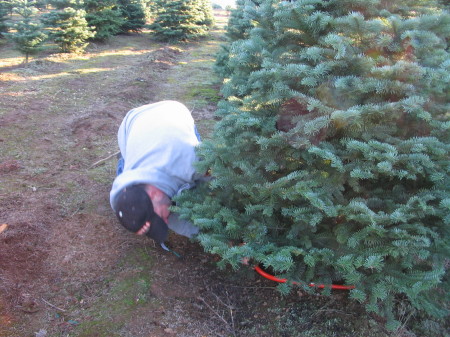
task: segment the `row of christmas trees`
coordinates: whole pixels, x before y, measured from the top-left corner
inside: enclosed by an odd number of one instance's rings
[[[43,47],[48,38],[58,45],[61,52],[82,52],[91,40],[105,40],[119,34],[131,32],[139,32],[146,27],[151,29],[155,38],[162,41],[191,39],[205,35],[212,26],[214,22],[211,5],[208,0],[102,0],[43,0],[39,1],[27,0],[15,0],[11,1],[0,1],[0,37],[7,37],[14,41],[18,50],[25,54],[27,62],[29,55],[38,53]],[[150,20],[154,22],[150,25],[146,26]]]
[[[381,0],[238,0],[229,22],[227,33],[229,40],[217,58],[217,71],[224,79],[221,101],[217,113],[220,119],[211,138],[203,142],[199,149],[198,172],[210,171],[214,177],[211,182],[186,192],[178,198],[176,210],[202,229],[198,239],[206,250],[221,257],[220,265],[238,268],[244,260],[262,266],[280,276],[307,286],[312,282],[328,284],[338,281],[355,285],[349,296],[365,304],[367,310],[386,317],[388,327],[394,329],[400,325],[393,308],[400,298],[416,310],[442,318],[448,314],[449,285],[448,270],[450,251],[450,16],[444,2],[412,0],[385,1]],[[280,290],[288,294],[290,282],[280,285]]]

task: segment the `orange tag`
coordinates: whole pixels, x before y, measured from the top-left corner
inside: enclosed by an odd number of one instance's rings
[[[1,233],[7,229],[8,225],[7,224],[3,224],[1,225],[0,226],[0,233]]]

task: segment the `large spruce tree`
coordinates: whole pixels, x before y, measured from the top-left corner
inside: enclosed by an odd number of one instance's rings
[[[252,14],[252,25],[244,36],[229,46],[228,73],[222,91],[226,99],[220,102],[217,113],[220,118],[211,140],[205,141],[199,149],[198,171],[210,170],[214,178],[210,183],[184,193],[178,200],[177,211],[202,229],[198,239],[206,251],[222,256],[220,266],[231,265],[237,269],[245,257],[279,275],[306,285],[313,281],[328,284],[339,280],[357,287],[349,293],[351,297],[366,304],[368,310],[388,317],[388,328],[397,328],[398,322],[393,315],[393,306],[398,295],[406,298],[413,307],[441,317],[447,313],[444,303],[448,300],[449,288],[446,265],[449,254],[450,214],[450,114],[450,61],[449,54],[450,16],[435,1],[405,0],[394,1],[370,0],[314,0],[292,1],[265,0],[257,7],[249,6],[257,15]],[[289,283],[279,285],[281,291],[289,292]]]

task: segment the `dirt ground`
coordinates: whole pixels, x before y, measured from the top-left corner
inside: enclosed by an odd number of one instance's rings
[[[216,13],[220,24],[209,39],[187,44],[172,45],[155,43],[146,33],[117,37],[104,44],[91,44],[84,55],[45,54],[26,65],[21,64],[22,57],[7,44],[0,45],[0,336],[149,336],[361,336],[363,331],[371,331],[364,336],[387,336],[378,320],[361,315],[361,307],[348,302],[346,293],[338,293],[330,297],[308,294],[298,291],[284,298],[275,289],[275,284],[261,277],[247,266],[237,271],[216,269],[215,257],[204,253],[199,244],[171,233],[169,243],[181,258],[155,247],[150,239],[137,237],[121,228],[109,206],[109,190],[115,174],[116,131],[126,111],[142,104],[167,99],[182,100],[191,110],[203,137],[208,137],[212,129],[220,84],[211,71],[215,55],[223,38],[224,13]]]

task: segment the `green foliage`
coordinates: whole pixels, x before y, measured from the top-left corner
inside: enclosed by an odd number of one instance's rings
[[[120,33],[125,21],[118,6],[117,0],[85,0],[86,18],[89,25],[95,27],[95,35],[92,39],[102,41]]]
[[[53,28],[50,34],[54,41],[59,47],[61,51],[66,53],[77,52],[83,52],[88,44],[88,39],[94,36],[93,28],[88,26],[85,9],[81,9],[83,4],[82,0],[53,0],[52,5],[59,9],[50,12],[43,16],[43,20],[48,26]]]
[[[0,1],[0,38],[2,38],[4,37],[3,33],[7,33],[8,31],[8,27],[7,22],[9,10],[8,6],[6,1]]]
[[[236,0],[236,9],[231,9],[227,29],[226,35],[230,42],[234,42],[234,41],[247,38],[249,32],[254,26],[253,20],[256,19],[257,13],[257,7],[264,1],[260,0]]]
[[[54,8],[60,10],[62,10],[68,7],[79,9],[82,9],[84,4],[84,1],[82,0],[48,0],[49,4]]]
[[[21,5],[21,0],[2,0],[4,1],[0,1],[0,3],[4,10],[5,10],[12,16],[14,11],[12,10],[16,7],[20,7]]]
[[[141,31],[144,27],[146,23],[145,5],[142,1],[138,0],[131,1],[127,0],[118,0],[119,9],[122,17],[125,20],[120,28],[120,32],[127,32],[131,31],[133,32],[137,32]]]
[[[146,19],[149,20],[155,17],[156,12],[157,10],[157,6],[155,2],[157,0],[141,0],[141,1],[143,4],[145,12]]]
[[[47,0],[36,0],[35,2],[35,6],[38,10],[42,11],[42,10],[46,9],[49,4],[49,1]]]
[[[156,17],[154,21],[150,26],[156,39],[162,41],[177,41],[193,39],[206,35],[210,27],[213,23],[212,18],[212,12],[211,5],[203,0],[156,0]]]
[[[34,2],[26,0],[15,1],[16,7],[14,7],[14,11],[21,17],[20,21],[10,24],[13,32],[3,34],[14,42],[17,49],[18,50],[25,55],[25,62],[27,63],[30,55],[36,54],[43,49],[43,44],[47,37],[43,30],[43,26],[35,17],[37,10],[34,6]]]
[[[198,19],[197,24],[201,26],[205,26],[209,28],[213,27],[215,23],[215,19],[212,10],[211,0],[198,0],[199,2],[198,6],[201,13],[199,20]]]
[[[228,43],[221,46],[221,50],[217,55],[214,70],[220,77],[225,78],[229,77],[232,71],[228,65],[230,53],[230,44],[240,40],[248,39],[248,33],[254,26],[254,21],[258,14],[256,10],[257,6],[263,2],[260,0],[236,0],[236,8],[231,10],[226,32],[226,36]]]
[[[447,316],[449,287],[445,264],[450,252],[449,238],[450,230],[450,119],[450,68],[448,43],[450,16],[433,2],[414,1],[310,0],[289,2],[274,0],[265,0],[258,6],[243,6],[242,18],[251,17],[251,24],[228,48],[227,73],[222,90],[225,100],[220,102],[217,114],[220,118],[212,139],[204,142],[199,150],[198,172],[211,170],[214,180],[179,197],[177,211],[202,229],[198,239],[207,251],[221,256],[220,266],[230,265],[237,269],[245,256],[282,276],[306,284],[313,282],[328,284],[339,279],[356,286],[349,296],[366,305],[367,310],[387,317],[387,328],[395,329],[399,324],[394,315],[394,302],[401,295],[414,307],[437,317]]]

